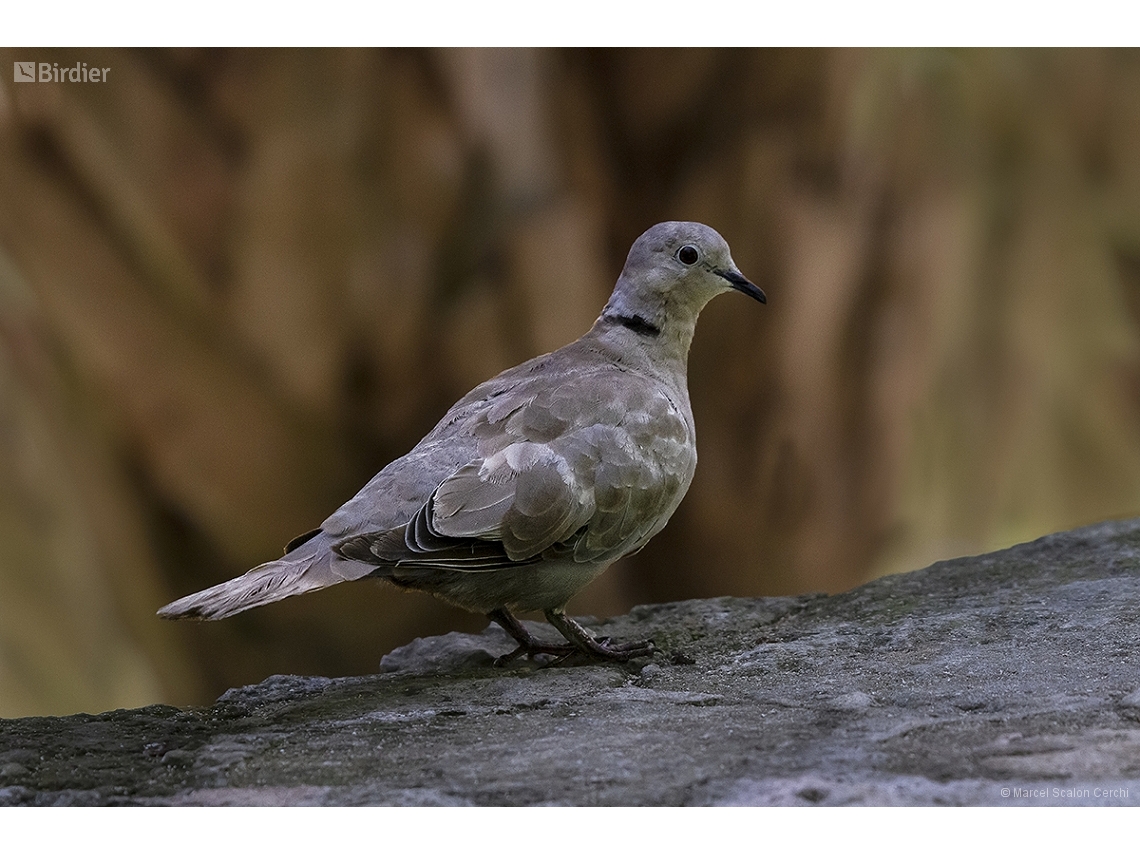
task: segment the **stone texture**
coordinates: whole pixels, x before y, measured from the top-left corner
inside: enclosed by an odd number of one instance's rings
[[[1140,617],[1140,520],[1100,524],[988,555],[941,563],[922,571],[881,579],[841,595],[762,599],[725,598],[640,607],[623,617],[593,624],[596,632],[623,638],[653,636],[662,650],[649,664],[492,667],[492,658],[511,646],[497,626],[477,636],[456,633],[420,641],[384,656],[378,675],[338,679],[280,676],[226,693],[208,710],[156,706],[96,715],[0,720],[0,805],[208,804],[573,805],[864,804],[1135,804],[1140,801],[1140,681],[1137,628]]]

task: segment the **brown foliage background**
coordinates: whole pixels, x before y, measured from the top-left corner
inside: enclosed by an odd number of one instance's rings
[[[701,453],[695,484],[673,522],[645,551],[619,564],[571,605],[575,613],[618,613],[641,601],[845,589],[871,577],[1140,509],[1140,54],[1079,50],[0,50],[0,69],[20,60],[110,68],[106,84],[0,82],[0,716],[58,713],[160,702],[206,702],[224,689],[278,672],[340,674],[374,671],[383,652],[416,636],[485,625],[426,597],[360,583],[306,596],[215,624],[165,624],[152,616],[159,605],[275,556],[292,536],[313,527],[387,461],[407,450],[459,395],[499,370],[578,337],[598,314],[633,238],[661,219],[701,219],[724,233],[742,270],[769,292],[767,308],[724,296],[702,315],[689,371]]]

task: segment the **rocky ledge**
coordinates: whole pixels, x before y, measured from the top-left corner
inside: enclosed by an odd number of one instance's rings
[[[841,595],[754,599],[725,598],[640,607],[620,618],[590,624],[596,633],[623,639],[653,637],[661,651],[651,660],[622,665],[517,663],[496,669],[492,659],[512,647],[500,629],[423,639],[386,656],[377,675],[342,679],[281,676],[226,693],[207,710],[156,706],[96,715],[0,720],[0,805],[223,804],[331,805],[1136,804],[1140,802],[1140,520],[1100,524],[987,555],[940,563],[921,571],[878,580]]]

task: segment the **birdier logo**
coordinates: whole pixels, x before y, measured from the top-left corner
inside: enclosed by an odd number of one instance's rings
[[[16,61],[14,65],[14,82],[51,82],[96,83],[107,82],[109,68],[90,67],[84,62],[78,62],[73,66],[60,67],[58,63],[37,62],[24,62]]]

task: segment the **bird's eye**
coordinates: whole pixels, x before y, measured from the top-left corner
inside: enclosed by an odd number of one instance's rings
[[[677,254],[677,258],[684,264],[688,266],[694,264],[698,260],[699,254],[697,249],[691,245],[685,245],[680,248]]]

